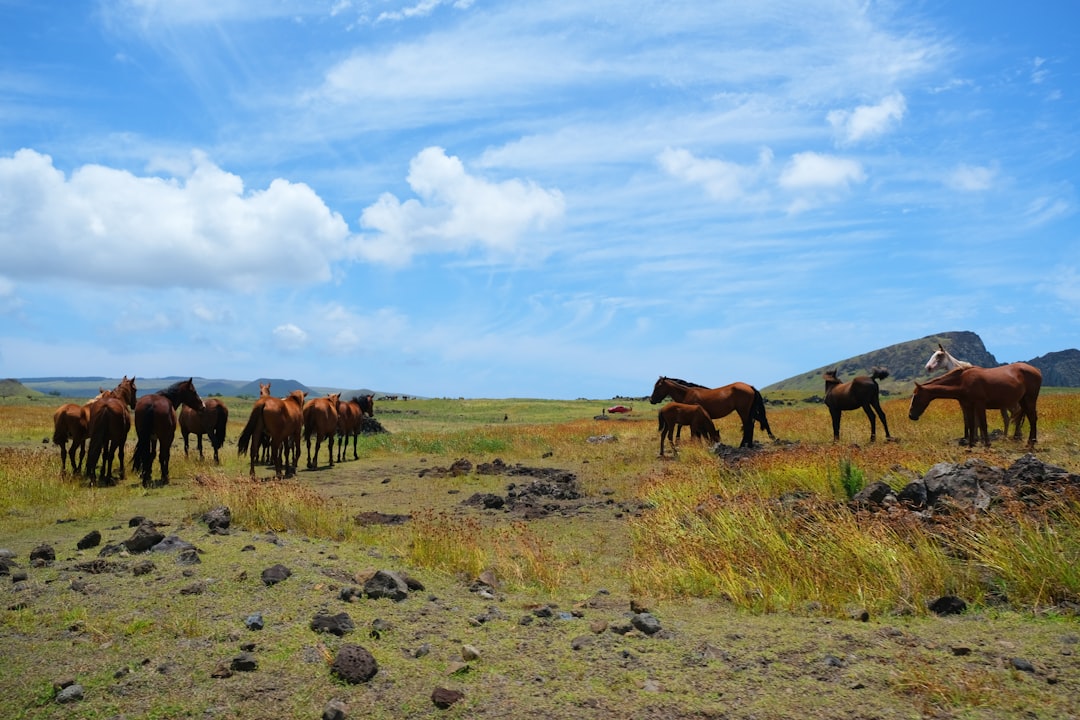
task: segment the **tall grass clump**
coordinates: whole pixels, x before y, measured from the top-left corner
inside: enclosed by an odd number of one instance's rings
[[[251,530],[292,531],[311,537],[343,540],[349,537],[355,524],[350,519],[346,508],[343,504],[293,480],[252,480],[244,476],[199,475],[194,486],[198,504],[205,510],[221,504],[229,508],[234,522]]]
[[[567,559],[573,555],[560,552],[552,541],[533,530],[523,521],[493,528],[484,526],[477,518],[425,510],[414,514],[409,525],[410,538],[405,552],[409,561],[420,567],[473,579],[486,570],[494,571],[501,581],[517,587],[536,586],[550,591],[560,587],[572,561]]]

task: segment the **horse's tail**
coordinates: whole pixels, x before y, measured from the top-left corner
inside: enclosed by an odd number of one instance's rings
[[[873,367],[871,374],[871,378],[875,380],[887,378],[890,374],[888,369],[883,367]]]
[[[54,418],[54,432],[52,436],[52,444],[60,445],[66,442],[68,435],[67,430],[60,418],[61,417]]]
[[[211,439],[212,447],[216,449],[220,449],[224,443],[228,417],[227,410],[222,406],[216,407],[216,413],[213,430],[213,435]]]
[[[135,415],[137,440],[132,459],[132,469],[137,472],[148,471],[152,468],[152,461],[151,444],[153,433],[154,414],[149,407],[145,413]]]
[[[249,444],[251,453],[256,453],[262,437],[262,420],[263,404],[256,404],[253,408],[248,420],[238,439],[238,455],[243,455],[249,452]]]
[[[751,423],[756,420],[762,430],[766,431],[770,438],[776,440],[768,422],[766,412],[766,408],[763,397],[760,392],[755,387],[754,392],[754,397],[751,408]]]

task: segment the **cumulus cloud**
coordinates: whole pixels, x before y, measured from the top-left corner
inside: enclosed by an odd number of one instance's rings
[[[753,187],[758,181],[763,170],[768,167],[772,159],[772,153],[767,149],[761,152],[757,166],[748,166],[717,159],[699,158],[684,149],[667,148],[659,154],[657,159],[662,169],[674,177],[688,183],[701,185],[709,196],[721,202],[732,202],[745,199],[751,192]]]
[[[276,178],[263,190],[245,190],[242,179],[219,168],[202,153],[194,153],[192,166],[180,177],[138,176],[128,171],[97,165],[83,165],[65,176],[47,156],[25,148],[8,157],[0,157],[0,245],[4,246],[7,272],[20,278],[60,278],[114,285],[253,288],[263,283],[315,283],[331,279],[331,263],[347,256],[350,236],[347,224],[307,185]]]
[[[788,213],[797,213],[825,203],[835,201],[842,197],[852,184],[864,182],[866,177],[861,164],[854,160],[811,152],[795,154],[782,171],[778,182],[782,188],[793,193],[794,198],[788,206]]]
[[[948,186],[957,190],[972,192],[987,190],[992,186],[997,174],[996,169],[988,167],[972,166],[962,164],[953,170],[947,179]]]
[[[833,127],[839,142],[844,145],[874,138],[884,134],[900,123],[906,111],[906,102],[902,93],[894,93],[884,98],[878,105],[861,105],[852,110],[834,110],[827,114],[827,120]]]
[[[561,219],[565,210],[565,202],[561,191],[541,188],[534,183],[515,179],[495,183],[469,174],[459,158],[447,155],[441,147],[428,147],[411,160],[407,181],[418,198],[402,201],[390,193],[385,193],[361,214],[361,227],[373,231],[358,242],[358,254],[368,260],[399,266],[407,264],[417,253],[466,252],[476,247],[494,254],[512,255],[529,233],[546,229]]]
[[[300,350],[306,346],[308,342],[308,334],[302,329],[294,324],[288,323],[274,328],[273,332],[273,336],[276,346],[281,350],[288,352]]]

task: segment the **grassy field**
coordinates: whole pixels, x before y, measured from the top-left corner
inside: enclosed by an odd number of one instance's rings
[[[17,398],[0,403],[0,547],[12,550],[26,580],[0,583],[0,638],[7,653],[0,677],[0,716],[17,718],[204,717],[315,717],[335,697],[350,705],[349,717],[714,717],[975,718],[1080,716],[1080,635],[1074,613],[1080,598],[1080,508],[1075,497],[1048,498],[1036,513],[1001,507],[996,512],[921,520],[854,513],[845,504],[851,485],[883,480],[897,487],[936,464],[977,458],[1005,468],[1027,451],[1006,440],[987,450],[959,447],[960,415],[954,403],[935,402],[918,423],[908,421],[906,398],[883,403],[896,441],[867,444],[868,426],[862,412],[844,414],[842,442],[834,445],[826,409],[785,395],[767,411],[778,441],[729,463],[685,440],[677,459],[657,457],[656,407],[638,401],[629,415],[596,418],[611,401],[415,400],[377,403],[376,417],[389,432],[360,438],[359,459],[318,469],[278,482],[265,467],[253,481],[234,444],[252,403],[226,398],[232,414],[221,466],[184,456],[180,438],[173,445],[172,484],[146,491],[132,475],[114,487],[94,488],[59,472],[58,450],[50,444],[52,411],[62,400]],[[98,558],[98,548],[76,550],[76,542],[93,529],[113,544],[129,537],[132,516],[146,516],[200,549],[201,564],[186,566],[155,552],[151,573],[134,575],[142,556]],[[1040,402],[1038,458],[1080,473],[1080,393],[1046,392]],[[510,495],[548,470],[572,472],[583,497],[535,517],[463,502],[477,494]],[[403,602],[341,600],[340,591],[379,569],[405,571],[426,586]],[[347,685],[329,673],[328,661],[343,642],[363,644],[377,658],[381,670],[369,684]],[[350,613],[357,629],[343,638],[313,633],[307,625],[318,611]],[[251,642],[259,670],[216,678],[213,674]],[[228,535],[212,535],[198,518],[219,504],[230,507],[234,526]],[[970,609],[959,616],[935,617],[926,604],[946,593],[963,597]],[[630,628],[631,604],[647,606],[663,628],[654,636]],[[69,706],[56,704],[54,685],[67,678],[83,684],[86,698]],[[428,696],[439,686],[461,690],[465,699],[447,710],[436,709]],[[294,576],[271,588],[259,581],[260,571],[278,562],[290,567]],[[58,556],[48,567],[30,568],[29,551],[45,542]],[[363,524],[356,517],[373,512],[410,516],[400,525]],[[734,416],[718,421],[722,442],[736,442],[741,432]],[[522,475],[483,474],[475,466],[498,459]],[[247,631],[243,619],[255,611],[267,618],[264,631]],[[478,647],[481,656],[462,667],[461,646]],[[803,499],[795,514],[778,499],[793,495]],[[448,468],[464,458],[474,469],[455,474]],[[498,580],[493,588],[474,584],[481,575]]]

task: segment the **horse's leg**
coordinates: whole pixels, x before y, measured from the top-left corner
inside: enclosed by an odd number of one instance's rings
[[[747,409],[744,415],[740,410],[739,415],[742,421],[743,427],[743,435],[740,443],[740,447],[753,447],[754,421],[750,408]]]
[[[831,416],[833,432],[834,437],[832,441],[838,442],[840,438],[840,430],[841,410],[838,408],[829,408]]]
[[[1017,432],[1016,439],[1020,440],[1019,425],[1020,419],[1026,415],[1030,425],[1029,432],[1028,445],[1029,449],[1033,449],[1037,440],[1037,410],[1036,401],[1025,396],[1021,401],[1020,405],[1022,414],[1017,417]]]
[[[887,423],[887,420],[878,400],[876,398],[873,402],[873,407],[881,421],[887,439],[891,438]]]
[[[870,435],[869,442],[874,443],[876,440],[876,419],[870,403],[867,403],[861,406],[869,420],[870,426]]]
[[[331,431],[328,435],[327,439],[329,455],[329,466],[333,468],[334,460],[334,449],[335,433]]]
[[[162,439],[159,457],[159,464],[161,472],[161,485],[169,484],[169,468],[171,452],[171,442],[167,443]]]
[[[183,443],[185,459],[189,456],[189,432],[186,430],[182,430],[181,432]],[[197,434],[197,441],[200,445],[201,450],[201,435]]]
[[[977,428],[979,432],[983,446],[989,449],[990,445],[988,434],[985,403],[975,403],[972,405],[974,421],[977,423]]]

